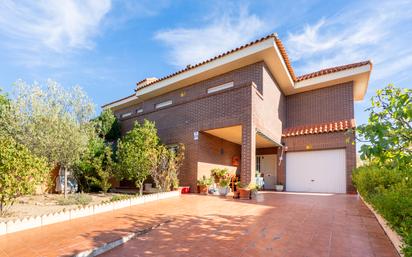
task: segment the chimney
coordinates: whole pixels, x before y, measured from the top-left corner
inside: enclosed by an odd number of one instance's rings
[[[137,81],[137,86],[136,90],[137,89],[141,88],[153,82],[158,80],[157,78],[153,77],[149,78],[146,78],[138,82]]]

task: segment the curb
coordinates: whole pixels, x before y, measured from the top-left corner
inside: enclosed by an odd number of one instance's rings
[[[374,215],[380,225],[396,250],[398,252],[399,256],[404,257],[404,256],[401,250],[403,243],[402,237],[398,235],[398,233],[391,228],[390,227],[385,219],[378,213],[377,213],[371,205],[365,201],[363,197],[358,193],[359,196],[362,201]]]
[[[113,242],[106,243],[99,247],[94,248],[89,250],[86,250],[77,254],[73,255],[73,257],[94,257],[104,253],[117,247],[122,245],[132,239],[148,233],[153,230],[159,227],[169,223],[173,221],[174,220],[170,219],[147,228],[140,230],[135,231],[137,232],[132,232],[125,236],[124,236],[117,240],[111,241]]]

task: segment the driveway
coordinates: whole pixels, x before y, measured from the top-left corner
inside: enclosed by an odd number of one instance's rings
[[[102,256],[261,256],[331,256],[335,257],[342,256],[364,257],[373,256],[399,256],[373,215],[356,195],[295,194],[268,192],[261,192],[257,200],[236,200],[211,196],[189,195],[184,195],[179,199],[169,200],[155,207],[148,215],[168,217],[169,222],[106,253]]]
[[[213,196],[189,195],[135,206],[101,214],[59,223],[2,236],[0,236],[0,257],[33,256],[71,256],[82,251],[90,249],[118,239],[132,232],[145,231],[143,235],[129,241],[124,245],[107,252],[104,256],[283,256],[357,256],[362,257],[397,256],[396,251],[372,214],[356,195],[314,195],[261,192],[256,200],[235,200],[229,197],[225,198]]]

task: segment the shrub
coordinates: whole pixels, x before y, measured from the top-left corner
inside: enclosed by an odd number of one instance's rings
[[[58,204],[61,205],[83,205],[83,206],[87,205],[92,202],[92,197],[89,195],[81,193],[78,194],[70,195],[66,198],[62,197],[61,196],[58,200]]]
[[[126,194],[116,194],[115,196],[114,194],[110,200],[110,202],[119,201],[119,200],[123,200],[131,198],[131,196]]]
[[[393,229],[399,233],[404,238],[404,244],[403,251],[406,256],[412,256],[412,170],[402,170],[373,166],[366,166],[356,169],[353,175],[353,180],[359,192],[374,208],[378,212],[386,219]]]
[[[36,185],[46,182],[48,173],[50,169],[45,159],[43,158],[39,158],[31,153],[26,147],[16,142],[13,138],[6,136],[0,136],[0,215],[3,215],[14,202],[17,197],[34,193]]]

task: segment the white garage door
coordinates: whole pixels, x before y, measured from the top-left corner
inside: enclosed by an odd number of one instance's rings
[[[286,154],[286,189],[289,191],[314,192],[346,193],[346,171],[345,150],[341,149],[336,150],[309,151],[303,152],[290,152]]]

